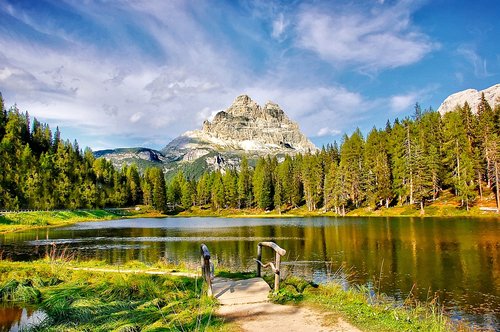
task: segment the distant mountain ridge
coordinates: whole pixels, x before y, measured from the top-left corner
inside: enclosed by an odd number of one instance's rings
[[[243,154],[247,155],[250,159],[265,155],[274,155],[281,156],[318,150],[316,146],[301,132],[298,125],[289,119],[283,110],[276,103],[268,102],[262,107],[245,94],[237,97],[230,107],[217,113],[212,121],[205,120],[201,129],[186,132],[173,140],[160,151],[146,148],[126,148],[96,151],[95,156],[111,160],[115,166],[121,167],[124,163],[129,164],[136,162],[141,169],[147,166],[160,166],[168,173],[182,168],[189,174],[198,175],[207,169],[215,170],[230,167],[237,167]]]
[[[477,108],[479,104],[481,99],[481,95],[484,93],[485,98],[492,108],[497,104],[500,104],[500,84],[496,84],[486,89],[480,91],[473,89],[469,89],[458,92],[451,95],[446,98],[440,106],[437,111],[442,115],[448,112],[452,111],[458,106],[463,106],[466,101],[469,105],[473,113],[477,113]]]

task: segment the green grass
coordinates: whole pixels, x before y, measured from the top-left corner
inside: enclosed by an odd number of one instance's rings
[[[19,212],[5,213],[0,215],[0,233],[19,231],[37,227],[56,226],[60,226],[67,225],[79,222],[96,221],[100,221],[125,218],[156,217],[160,217],[165,216],[150,207],[146,206],[140,206],[140,210],[136,211],[135,208],[125,209],[115,209],[75,210],[49,211]]]
[[[12,302],[24,305],[35,305],[49,316],[36,330],[41,331],[199,331],[203,330],[218,331],[225,328],[220,320],[213,315],[217,305],[216,301],[203,295],[202,283],[200,279],[167,275],[157,275],[121,273],[107,273],[92,271],[76,271],[71,269],[72,265],[58,261],[42,261],[26,263],[2,261],[0,265],[0,299],[4,302]]]
[[[361,329],[367,331],[425,331],[438,332],[464,330],[468,328],[455,325],[439,308],[431,304],[422,304],[415,301],[409,301],[401,304],[381,295],[372,295],[365,287],[353,288],[346,291],[337,283],[322,285],[317,285],[295,277],[289,277],[282,281],[279,292],[272,297],[273,301],[280,303],[298,303],[307,305],[328,313],[330,320],[335,321],[340,317]],[[271,278],[267,281],[271,283]]]

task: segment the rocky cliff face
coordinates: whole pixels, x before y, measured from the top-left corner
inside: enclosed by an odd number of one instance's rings
[[[277,104],[270,102],[261,107],[245,94],[236,98],[234,102],[227,110],[217,113],[212,122],[204,121],[202,132],[207,136],[223,141],[226,145],[248,151],[255,150],[281,150],[306,152],[308,150],[315,150],[316,148],[300,131],[298,125],[290,120],[281,108]]]
[[[201,130],[189,131],[178,137],[168,144],[162,151],[166,158],[176,162],[200,164],[200,160],[204,160],[203,164],[210,169],[223,169],[227,167],[234,167],[238,165],[241,155],[245,154],[251,158],[269,154],[276,155],[303,153],[317,150],[316,146],[307,139],[301,132],[297,124],[290,120],[285,113],[277,104],[270,102],[261,107],[247,95],[240,95],[227,109],[216,114],[213,120],[204,122]]]
[[[462,91],[456,93],[451,95],[445,99],[438,109],[438,112],[442,115],[448,112],[453,111],[457,106],[463,106],[466,101],[471,108],[472,112],[476,114],[481,97],[482,93],[484,93],[486,99],[492,108],[497,104],[500,104],[500,83],[493,86],[481,91],[478,91],[474,89],[469,89]]]
[[[212,121],[205,120],[201,129],[189,131],[174,139],[160,152],[151,150],[158,154],[156,158],[150,154],[146,158],[145,151],[131,155],[129,151],[120,151],[116,150],[103,152],[99,151],[94,154],[111,160],[116,164],[140,159],[148,159],[147,165],[158,162],[167,172],[182,169],[195,176],[207,169],[224,169],[230,167],[238,167],[242,154],[247,155],[250,159],[269,154],[280,156],[318,150],[316,146],[302,134],[297,124],[289,119],[283,110],[277,104],[270,102],[261,107],[248,96],[243,95],[236,98],[232,105],[227,109],[216,114]]]

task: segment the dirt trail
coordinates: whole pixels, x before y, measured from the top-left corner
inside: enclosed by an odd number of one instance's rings
[[[295,331],[299,332],[310,331],[327,331],[360,332],[360,330],[339,318],[335,321],[325,313],[318,312],[309,308],[298,306],[282,305],[270,303],[268,299],[270,288],[261,278],[254,278],[246,280],[235,281],[216,278],[213,284],[213,294],[218,300],[222,304],[217,314],[228,322],[236,323],[243,331],[263,331],[284,332]]]

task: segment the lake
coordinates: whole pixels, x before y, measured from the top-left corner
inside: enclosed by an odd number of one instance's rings
[[[132,260],[156,262],[161,258],[174,263],[187,262],[192,265],[199,264],[200,243],[206,243],[216,263],[239,270],[254,269],[258,241],[274,241],[288,252],[283,259],[287,273],[304,276],[320,283],[341,275],[345,284],[365,285],[400,300],[412,296],[423,301],[439,300],[453,318],[466,320],[478,326],[500,330],[500,220],[491,218],[415,218],[405,217],[375,218],[362,217],[330,218],[172,218],[138,219],[82,223],[60,228],[48,228],[0,235],[0,250],[5,258],[16,260],[30,260],[44,257],[54,246],[60,251],[67,247],[64,254],[86,259],[98,259],[117,264]],[[264,248],[264,262],[273,254]]]

